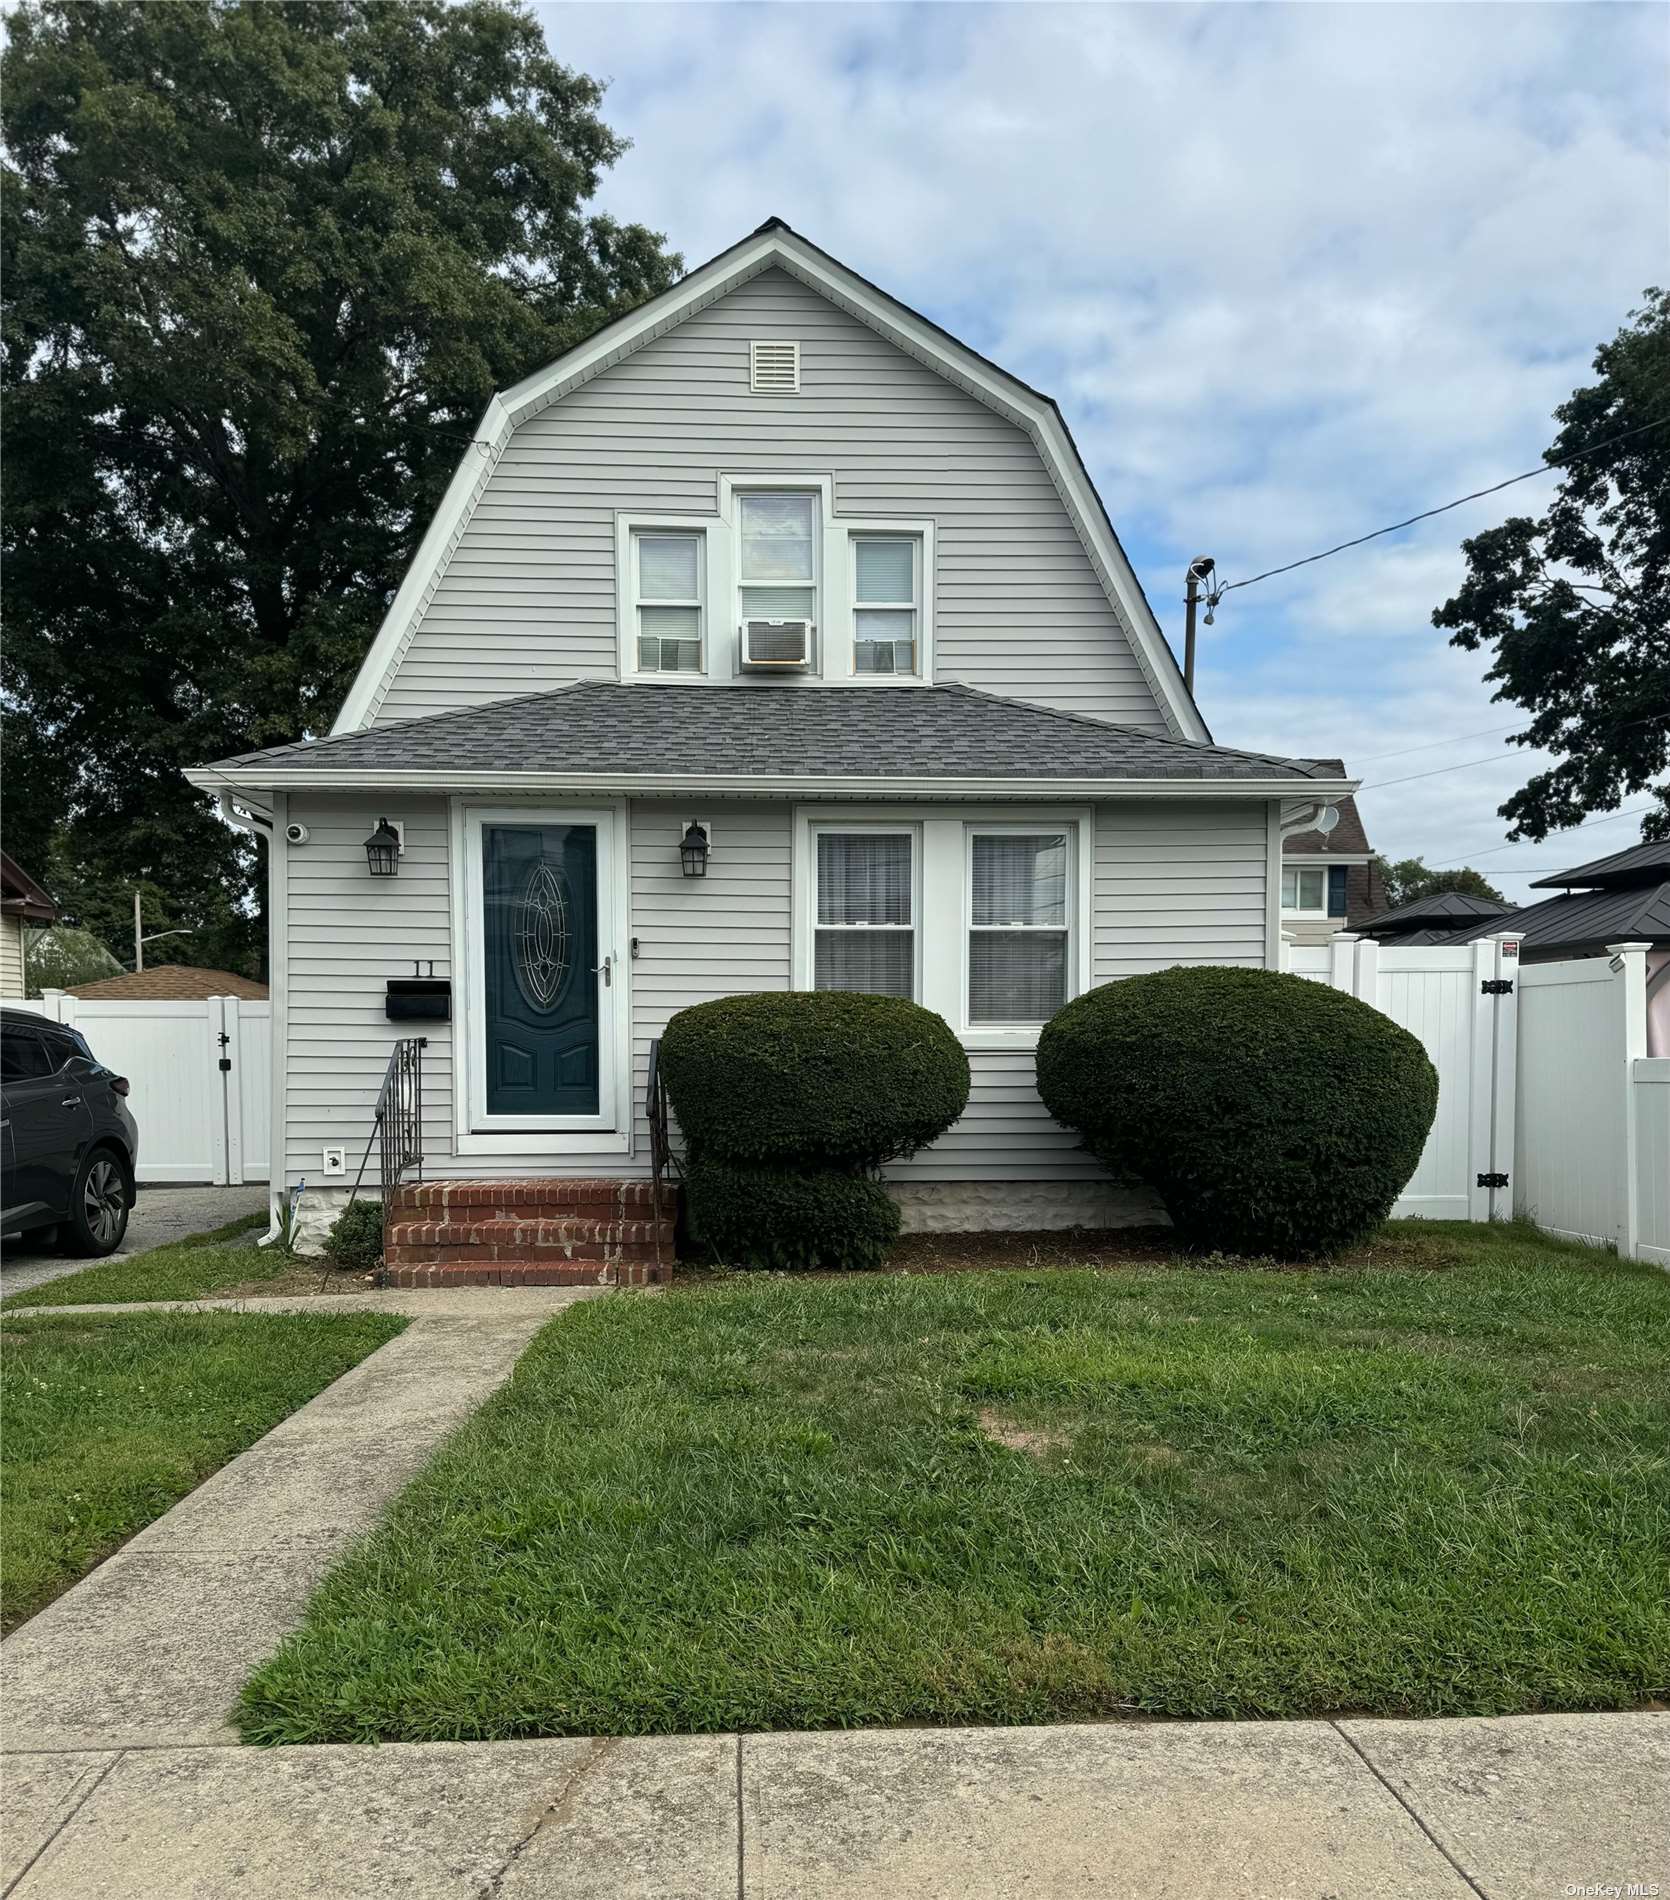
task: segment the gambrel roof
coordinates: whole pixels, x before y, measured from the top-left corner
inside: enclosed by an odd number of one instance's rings
[[[1022,430],[1034,444],[1171,733],[1179,739],[1209,743],[1210,737],[1056,403],[836,260],[774,217],[748,237],[692,271],[666,292],[605,326],[585,343],[491,400],[336,719],[333,735],[355,731],[372,721],[453,553],[516,427],[762,272],[781,269]]]
[[[832,690],[778,685],[718,689],[673,683],[582,682],[565,688],[242,755],[187,773],[202,788],[374,787],[591,789],[628,783],[645,791],[699,785],[728,793],[798,790],[834,793],[999,791],[1007,795],[1155,793],[1330,798],[1351,789],[1330,763],[1277,757],[1167,737],[947,684],[892,691]],[[771,699],[771,717],[759,717],[764,698]]]

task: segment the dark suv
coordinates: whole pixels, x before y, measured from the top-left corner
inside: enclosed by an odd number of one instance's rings
[[[68,1251],[88,1255],[108,1255],[121,1243],[136,1196],[137,1126],[125,1102],[129,1082],[99,1063],[80,1032],[34,1014],[8,1009],[0,1013],[0,1140],[0,1236],[8,1237],[31,1230],[57,1228]]]

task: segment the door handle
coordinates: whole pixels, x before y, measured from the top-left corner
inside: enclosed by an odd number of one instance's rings
[[[603,975],[606,988],[612,986],[612,955],[606,955],[599,966],[593,966],[593,973]]]
[[[79,1095],[72,1095],[61,1099],[60,1106],[76,1106],[82,1103],[83,1097]]]

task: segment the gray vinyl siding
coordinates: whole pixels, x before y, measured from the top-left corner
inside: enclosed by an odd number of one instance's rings
[[[21,918],[9,915],[0,916],[0,998],[21,999],[25,996],[24,947],[26,925]]]
[[[449,824],[445,800],[383,797],[373,800],[297,795],[288,816],[311,827],[310,843],[283,854],[289,921],[286,1178],[317,1182],[324,1143],[348,1144],[351,1178],[364,1148],[390,1047],[401,1030],[383,1016],[385,981],[432,957],[436,975],[454,976],[449,889]],[[792,829],[790,803],[716,803],[698,813],[686,804],[633,801],[629,817],[632,1028],[634,1153],[533,1160],[454,1155],[451,1026],[429,1024],[424,1076],[426,1171],[435,1174],[644,1174],[648,1164],[642,1109],[649,1043],[680,1008],[728,994],[788,989],[791,983]],[[1101,805],[1094,816],[1093,965],[1096,982],[1183,962],[1264,964],[1268,818],[1263,802]],[[974,1051],[969,1110],[941,1142],[887,1171],[899,1181],[1096,1179],[1101,1170],[1048,1115],[1037,1095],[1030,1051]],[[396,880],[372,880],[362,843],[378,814],[405,821],[407,848]],[[706,879],[683,878],[676,843],[691,815],[710,820],[715,846]]]
[[[617,674],[615,513],[717,514],[720,473],[832,474],[837,514],[934,518],[937,525],[936,678],[1161,732],[1166,722],[1038,453],[1024,432],[780,270],[763,273],[516,428],[483,491],[375,717],[388,722]],[[802,385],[797,396],[756,396],[748,390],[748,343],[773,336],[800,340]]]

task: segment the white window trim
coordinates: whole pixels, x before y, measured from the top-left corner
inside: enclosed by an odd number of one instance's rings
[[[814,493],[817,498],[817,516],[813,536],[813,637],[818,664],[806,673],[829,678],[830,629],[838,586],[836,581],[833,478],[830,474],[780,473],[773,471],[742,474],[720,473],[718,484],[719,513],[726,530],[726,551],[729,582],[726,594],[725,645],[735,671],[740,672],[740,628],[742,619],[740,543],[741,527],[739,497],[751,493]]]
[[[1326,920],[1330,914],[1328,910],[1328,867],[1324,864],[1285,860],[1281,866],[1283,881],[1289,871],[1300,873],[1307,870],[1320,873],[1322,881],[1322,898],[1320,907],[1295,906],[1290,908],[1282,898],[1281,903],[1281,913],[1283,917],[1305,920]]]
[[[634,1111],[631,1068],[630,849],[627,801],[615,800],[606,805],[478,804],[455,798],[450,809],[451,898],[454,968],[458,973],[452,1029],[453,1153],[528,1158],[582,1155],[613,1156],[632,1153]],[[598,955],[612,958],[610,984],[599,983],[600,1108],[592,1117],[498,1117],[485,1114],[482,1029],[485,1019],[484,968],[480,887],[482,825],[491,824],[591,823],[597,826],[602,897],[598,909]]]
[[[962,949],[960,964],[963,1027],[967,1034],[1006,1037],[1029,1034],[1034,1044],[1042,1023],[973,1023],[971,1007],[971,978],[973,919],[973,858],[975,838],[985,836],[1030,836],[1065,830],[1070,858],[1064,896],[1066,959],[1064,1003],[1080,992],[1075,986],[1076,951],[1086,934],[1078,919],[1091,916],[1088,900],[1080,896],[1078,870],[1084,834],[1065,821],[1017,819],[1010,813],[1003,822],[970,820],[964,824],[964,870],[961,907]],[[1054,934],[1064,926],[1026,926]]]
[[[912,804],[887,806],[795,806],[793,826],[791,969],[795,989],[813,989],[815,982],[815,827],[838,830],[918,828],[919,842],[915,869],[917,932],[918,1002],[941,1015],[968,1051],[1027,1050],[1035,1048],[1042,1024],[970,1024],[967,1006],[970,830],[1026,833],[1067,828],[1072,842],[1073,862],[1068,881],[1068,999],[1093,987],[1093,935],[1094,809],[1089,806],[1042,806],[1018,815],[1014,805],[976,806]]]
[[[716,605],[727,597],[730,575],[729,540],[716,517],[617,513],[615,572],[619,679],[699,685],[731,677],[735,641],[716,637]],[[647,671],[639,668],[637,638],[636,537],[656,533],[698,534],[703,537],[700,559],[702,589],[701,622],[703,665],[697,673]]]
[[[819,930],[849,929],[855,932],[899,930],[904,926],[828,926],[819,924],[817,906],[817,842],[819,835],[907,835],[911,843],[911,930],[914,938],[911,1000],[922,1000],[924,923],[922,896],[923,847],[920,823],[907,819],[882,819],[867,813],[812,820],[807,825],[806,844],[807,860],[804,898],[807,908],[803,931],[805,958],[804,981],[797,975],[796,988],[816,988],[816,943]]]
[[[931,518],[843,517],[838,524],[846,544],[844,555],[845,593],[843,618],[832,627],[831,648],[839,641],[843,682],[865,687],[931,685],[934,677],[934,579],[936,574],[935,521]],[[882,537],[905,539],[915,542],[917,637],[917,669],[913,675],[858,674],[854,669],[858,605],[856,598],[856,543],[858,539]]]

